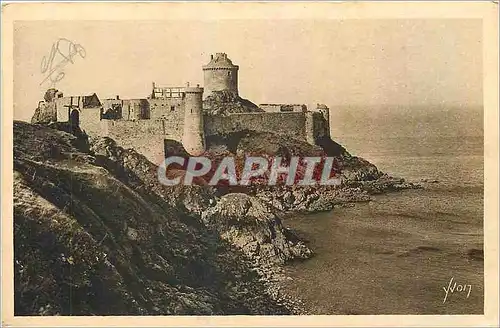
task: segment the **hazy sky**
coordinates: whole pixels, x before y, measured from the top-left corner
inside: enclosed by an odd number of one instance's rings
[[[203,84],[202,66],[208,62],[211,53],[224,52],[240,67],[239,76],[240,95],[257,103],[304,103],[310,106],[320,101],[332,107],[349,105],[360,106],[393,105],[415,106],[440,104],[454,106],[482,106],[482,29],[480,20],[364,20],[278,20],[164,21],[49,21],[16,22],[14,36],[14,85],[14,119],[29,120],[38,102],[49,85],[40,83],[44,77],[40,69],[42,58],[49,55],[52,44],[59,38],[66,38],[82,45],[86,52],[85,58],[75,57],[74,63],[64,67],[65,77],[55,86],[66,95],[88,94],[96,92],[101,99],[119,95],[123,98],[144,97],[150,93],[152,80],[162,85],[180,86],[188,82]]]

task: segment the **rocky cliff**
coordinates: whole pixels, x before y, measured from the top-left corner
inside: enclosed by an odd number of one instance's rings
[[[234,113],[265,112],[251,101],[247,99],[242,98],[232,92],[227,90],[228,91],[215,91],[210,95],[203,101],[203,109],[205,113],[212,115],[226,115],[232,113]]]
[[[385,192],[420,187],[406,182],[401,178],[394,178],[378,170],[376,166],[360,157],[353,156],[343,147],[328,137],[317,140],[317,147],[304,141],[266,132],[240,131],[226,135],[212,136],[206,140],[209,148],[205,155],[216,161],[225,156],[235,156],[237,165],[243,163],[245,156],[262,156],[268,158],[276,155],[286,159],[292,156],[307,157],[333,157],[339,177],[343,180],[342,185],[336,186],[303,186],[297,185],[287,186],[280,183],[269,187],[264,179],[262,184],[256,183],[247,188],[235,187],[225,188],[226,192],[243,192],[254,196],[280,212],[314,212],[331,210],[336,206],[342,206],[348,203],[368,201],[371,199],[370,195]]]
[[[287,302],[276,297],[259,271],[260,256],[271,264],[311,256],[311,251],[282,226],[280,220],[260,204],[258,199],[250,196],[226,196],[220,200],[211,190],[201,186],[186,188],[167,188],[156,181],[156,167],[135,151],[122,149],[109,139],[92,139],[60,124],[51,127],[14,122],[14,211],[15,315],[120,315],[191,314],[289,314],[293,309]]]
[[[363,159],[352,156],[340,145],[330,139],[318,140],[318,146],[273,134],[242,131],[232,135],[214,136],[207,141],[210,147],[205,155],[215,158],[231,155],[241,159],[250,154],[266,156],[333,156],[345,181],[341,186],[309,187],[256,185],[246,189],[211,187],[201,178],[192,186],[163,186],[157,179],[157,167],[136,151],[119,147],[112,139],[88,136],[76,127],[64,123],[34,124],[14,122],[14,207],[15,315],[91,315],[210,314],[277,314],[300,313],[293,300],[283,297],[274,281],[284,278],[280,272],[281,264],[297,259],[305,259],[313,255],[312,251],[290,231],[283,227],[278,213],[293,211],[323,211],[347,203],[370,200],[370,194],[410,187],[404,180],[391,178]]]

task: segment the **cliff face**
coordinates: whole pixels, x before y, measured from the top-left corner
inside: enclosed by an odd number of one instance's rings
[[[206,226],[199,216],[218,200],[208,189],[168,190],[155,182],[156,167],[133,151],[127,151],[115,146],[112,141],[99,139],[89,143],[66,132],[37,125],[14,122],[14,246],[15,268],[15,315],[28,315],[217,314],[284,314],[290,311],[271,297],[248,259],[248,251],[230,239],[222,238],[218,230]],[[283,232],[280,222],[271,222],[266,228]],[[272,235],[260,244],[279,244]]]

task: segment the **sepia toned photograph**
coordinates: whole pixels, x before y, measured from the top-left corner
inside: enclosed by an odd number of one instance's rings
[[[254,3],[243,16],[228,14],[219,3],[221,16],[204,16],[200,13],[212,4],[156,3],[158,16],[147,17],[138,9],[138,18],[114,19],[91,18],[86,8],[78,19],[12,19],[12,104],[9,122],[11,137],[10,205],[9,228],[12,232],[12,308],[14,317],[120,316],[230,316],[241,315],[290,317],[396,315],[486,315],[487,295],[498,298],[498,269],[487,276],[488,267],[498,266],[498,234],[486,222],[498,220],[498,214],[485,212],[493,206],[498,211],[498,199],[486,201],[488,185],[498,189],[498,127],[485,126],[498,116],[498,104],[485,99],[487,95],[499,96],[486,81],[487,63],[499,58],[488,54],[485,20],[480,17],[368,17],[308,15],[310,8],[284,19],[277,14],[287,4]],[[498,14],[498,7],[485,4],[487,11]],[[493,233],[488,247],[484,234]],[[67,10],[77,16],[78,6]]]

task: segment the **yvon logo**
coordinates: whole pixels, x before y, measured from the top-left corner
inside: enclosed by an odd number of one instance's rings
[[[449,282],[448,287],[443,287],[445,294],[443,301],[443,303],[445,303],[449,297],[449,295],[453,294],[455,292],[466,293],[466,298],[469,298],[471,291],[472,287],[469,283],[469,285],[465,284],[457,284],[456,280],[454,283],[454,277],[452,277]]]

